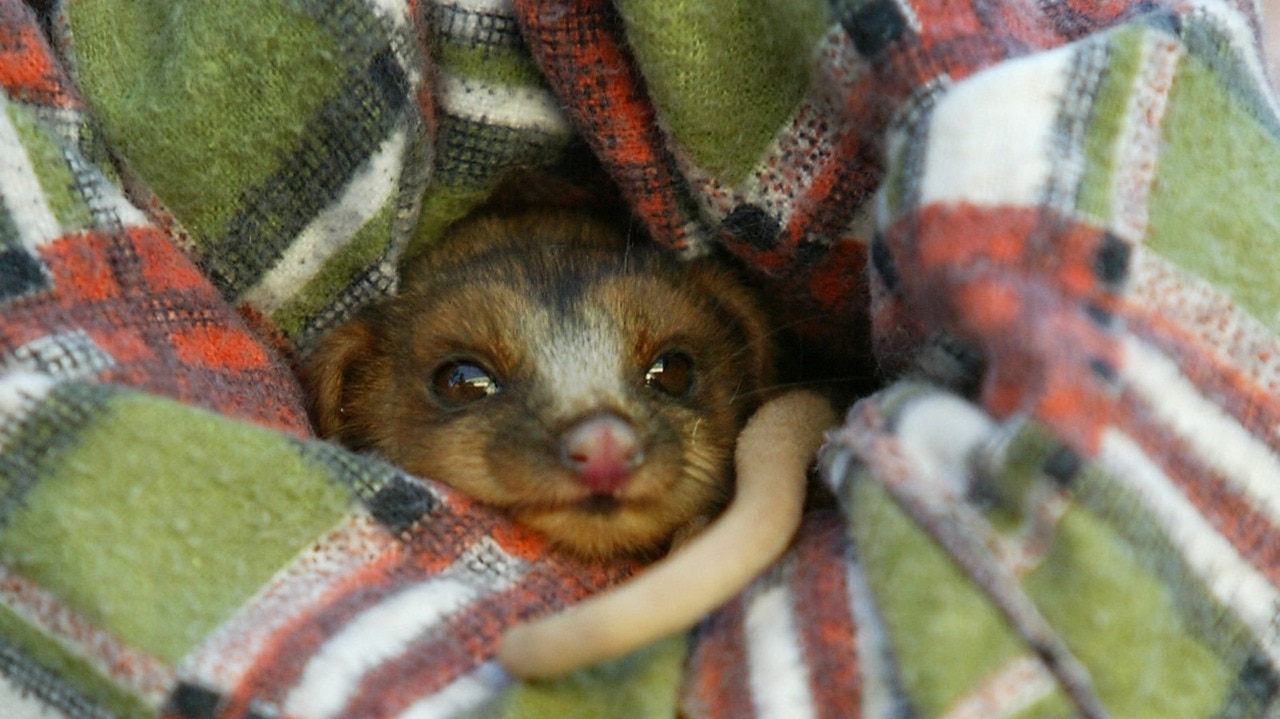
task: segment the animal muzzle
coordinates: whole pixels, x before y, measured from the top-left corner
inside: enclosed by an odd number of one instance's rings
[[[644,453],[642,442],[631,424],[610,412],[589,416],[566,429],[560,436],[561,463],[575,474],[578,482],[595,494],[612,495],[624,487],[635,470],[643,463]]]

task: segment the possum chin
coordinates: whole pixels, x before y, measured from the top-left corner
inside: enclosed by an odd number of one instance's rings
[[[531,511],[523,508],[512,513],[516,520],[545,534],[555,545],[580,556],[591,558],[604,558],[622,556],[648,557],[664,553],[670,538],[684,523],[671,524],[663,521],[642,508],[630,508],[621,502],[590,499],[576,506],[548,512]]]
[[[574,504],[573,510],[589,516],[608,516],[621,513],[624,507],[623,502],[615,497],[607,495],[592,495]]]

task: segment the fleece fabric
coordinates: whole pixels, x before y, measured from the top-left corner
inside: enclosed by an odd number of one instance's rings
[[[1260,53],[1258,8],[1250,2],[926,2],[922,0],[231,0],[0,0],[0,713],[7,717],[219,719],[449,717],[1069,717],[1253,718],[1280,713],[1280,289],[1280,109]],[[565,172],[585,151],[595,156],[652,242],[681,257],[722,253],[777,303],[794,351],[867,388],[817,459],[833,500],[814,504],[786,556],[693,631],[555,682],[514,682],[492,659],[505,628],[572,604],[643,569],[629,563],[585,563],[555,553],[541,537],[438,483],[314,438],[292,370],[323,332],[365,304],[395,291],[401,261],[422,252],[513,172],[537,166]]]

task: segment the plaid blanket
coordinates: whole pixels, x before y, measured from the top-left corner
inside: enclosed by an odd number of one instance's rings
[[[1259,10],[1248,2],[1035,2],[588,0],[71,0],[0,3],[0,711],[6,717],[270,718],[502,716],[751,717],[1260,717],[1280,714],[1280,254],[1271,255],[1280,227],[1280,114],[1259,49]],[[550,552],[542,539],[438,484],[312,438],[291,369],[320,333],[368,301],[394,291],[399,261],[426,248],[516,168],[562,164],[584,145],[598,157],[654,241],[680,255],[727,251],[780,303],[799,348],[873,389],[831,434],[818,466],[838,505],[810,512],[787,557],[697,628],[618,661],[551,682],[515,683],[491,660],[503,628],[571,604],[636,572],[631,564],[588,564]]]

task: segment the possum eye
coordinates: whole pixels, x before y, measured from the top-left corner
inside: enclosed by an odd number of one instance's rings
[[[672,397],[679,398],[685,397],[691,389],[694,381],[694,361],[688,354],[678,351],[668,351],[658,357],[646,371],[645,382],[647,386]]]
[[[441,365],[432,376],[431,391],[434,398],[446,407],[455,408],[469,404],[499,392],[501,388],[496,379],[479,365],[468,361],[454,360]]]

